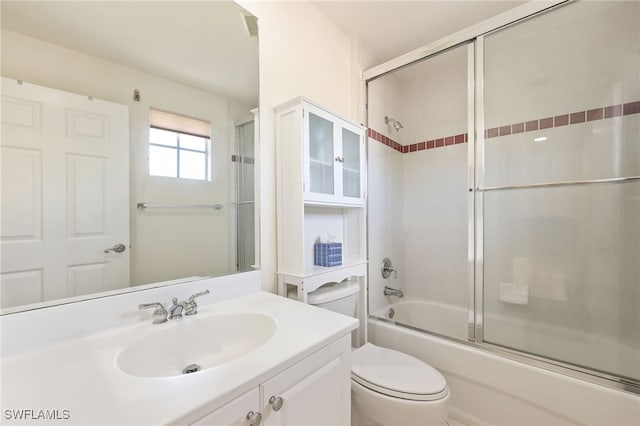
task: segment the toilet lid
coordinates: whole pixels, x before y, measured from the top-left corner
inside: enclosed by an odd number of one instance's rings
[[[412,400],[433,400],[440,399],[448,394],[448,389],[444,378],[437,370],[420,360],[404,353],[367,343],[363,346],[352,352],[352,379],[370,389],[389,396]]]

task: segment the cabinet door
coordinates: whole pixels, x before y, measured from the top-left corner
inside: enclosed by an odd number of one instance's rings
[[[362,129],[328,112],[309,104],[304,104],[304,175],[305,201],[320,204],[360,205],[364,203],[363,189],[364,183],[364,139]]]
[[[259,402],[260,398],[259,389],[255,388],[228,403],[191,424],[193,425],[204,426],[251,426],[247,416],[252,410],[255,414],[259,412]]]
[[[280,425],[302,426],[311,425],[350,425],[350,343],[349,336],[346,337],[297,364],[262,385],[263,419],[265,426]]]
[[[329,115],[315,108],[309,107],[305,109],[306,113],[306,129],[307,135],[305,143],[305,156],[307,172],[305,188],[307,193],[322,195],[318,198],[323,200],[327,196],[336,196],[336,161],[335,144],[336,146],[335,124]]]
[[[359,200],[363,198],[363,181],[364,175],[363,171],[364,161],[364,140],[362,130],[357,127],[349,125],[346,122],[341,128],[341,166],[342,170],[341,189],[342,196],[346,198]]]

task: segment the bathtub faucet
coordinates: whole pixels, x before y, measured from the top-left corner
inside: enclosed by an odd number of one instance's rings
[[[398,289],[393,288],[388,286],[385,286],[384,289],[384,295],[387,296],[396,296],[402,298],[404,297],[404,295],[402,291]]]

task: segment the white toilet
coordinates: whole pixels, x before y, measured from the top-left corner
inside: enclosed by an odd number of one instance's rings
[[[444,378],[436,369],[416,358],[398,351],[367,343],[352,352],[351,386],[352,392],[352,426],[369,425],[391,426],[402,425],[432,425],[437,426],[446,424],[449,410],[449,390]],[[310,304],[355,317],[359,287],[356,282],[345,281],[341,283],[330,283],[307,295]]]

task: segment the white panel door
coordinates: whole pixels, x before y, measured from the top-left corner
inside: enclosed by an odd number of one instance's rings
[[[1,252],[0,303],[2,308],[45,301],[126,287],[129,283],[129,160],[128,107],[53,89],[2,78],[1,140],[0,145],[1,171]],[[116,244],[125,244],[125,252],[104,251]]]

